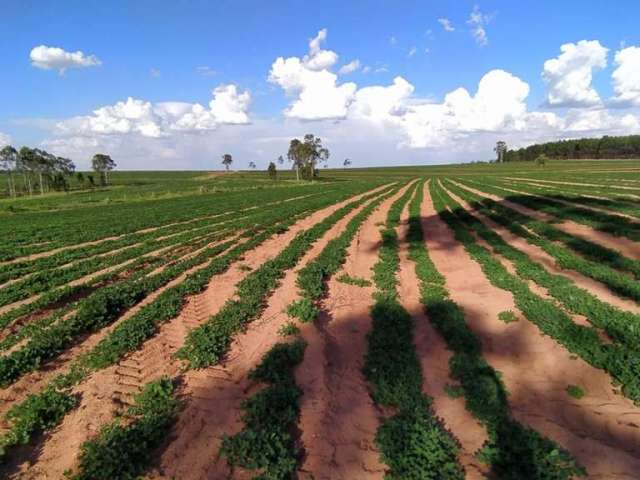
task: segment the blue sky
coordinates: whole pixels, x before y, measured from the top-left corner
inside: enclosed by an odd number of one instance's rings
[[[637,132],[640,101],[638,60],[640,1],[484,2],[371,1],[349,2],[168,1],[50,2],[4,0],[0,5],[3,27],[0,56],[0,141],[41,146],[68,156],[81,165],[97,150],[113,153],[123,168],[210,168],[225,150],[235,153],[240,168],[253,159],[261,165],[286,150],[286,138],[314,131],[325,138],[336,162],[349,155],[359,165],[451,162],[490,158],[492,145],[500,136],[515,146],[533,141],[555,138]],[[38,67],[31,51],[38,46],[82,53],[86,65],[56,63],[56,52],[46,49]],[[559,70],[544,75],[546,61],[559,57],[564,44],[577,46],[561,59]],[[311,66],[314,55],[308,42],[318,37],[317,52],[327,52],[328,63]],[[96,122],[92,111],[126,102],[129,97],[138,102],[108,110]],[[490,75],[481,100],[476,94],[482,77],[497,70],[505,75]],[[463,95],[447,103],[445,97],[461,87],[468,92],[471,102]],[[360,67],[350,73],[339,74],[341,67],[357,58]],[[366,89],[391,87],[399,76],[404,81],[394,91]],[[277,58],[300,60],[281,65],[276,72]],[[166,107],[166,102],[182,102],[180,107]],[[619,64],[615,54],[626,49]],[[331,105],[322,103],[336,93]],[[207,111],[191,110],[196,103]]]

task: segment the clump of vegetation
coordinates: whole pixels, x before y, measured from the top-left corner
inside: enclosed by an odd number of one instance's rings
[[[306,323],[312,322],[318,317],[319,311],[313,301],[308,298],[303,298],[293,302],[287,306],[286,312],[289,317],[299,319],[301,322]]]
[[[144,472],[151,460],[151,455],[164,439],[169,428],[175,419],[178,403],[174,396],[175,385],[168,377],[148,383],[136,397],[134,405],[127,411],[124,419],[118,419],[102,428],[97,438],[88,441],[83,444],[80,451],[78,473],[72,476],[72,480],[102,480],[138,478]]]
[[[566,389],[567,393],[572,397],[576,399],[582,399],[585,395],[585,393],[583,389],[578,386],[574,385],[568,385]]]
[[[537,157],[536,157],[535,161],[538,166],[544,166],[548,163],[549,159],[546,155],[542,154]]]
[[[344,274],[336,278],[339,282],[360,287],[366,287],[371,286],[371,282],[366,279],[358,277],[354,277],[347,274]]]
[[[510,310],[506,310],[501,312],[498,314],[498,319],[508,324],[514,322],[518,321],[518,318],[514,312]]]
[[[456,399],[464,396],[464,389],[459,385],[453,385],[447,384],[444,388],[445,392],[449,398]]]
[[[229,463],[248,469],[262,471],[258,478],[290,480],[298,465],[299,451],[291,432],[297,421],[299,410],[299,399],[302,392],[296,384],[293,372],[295,367],[302,361],[307,343],[300,339],[290,343],[276,344],[265,356],[260,364],[249,375],[252,380],[265,383],[267,387],[243,402],[243,412],[242,419],[245,425],[242,431],[235,435],[224,437],[221,454],[227,457]]]
[[[290,336],[299,334],[300,331],[298,327],[292,322],[287,322],[287,323],[281,326],[278,331],[278,334],[282,336]]]

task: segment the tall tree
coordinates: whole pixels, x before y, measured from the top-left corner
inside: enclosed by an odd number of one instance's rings
[[[349,158],[345,158],[343,162],[343,165],[345,168],[351,165],[352,163],[350,159]]]
[[[267,172],[270,179],[275,180],[277,176],[276,165],[274,162],[270,162],[268,166]]]
[[[249,168],[254,169],[256,168],[256,166],[255,162],[251,161],[249,163]]]
[[[277,160],[278,164],[282,165],[284,163],[284,159],[282,155],[280,155]]]
[[[225,167],[227,172],[229,169],[229,168],[233,161],[232,155],[227,153],[227,154],[222,155],[222,163]]]
[[[500,164],[504,161],[505,155],[508,149],[507,146],[506,142],[505,142],[501,140],[496,143],[496,147],[494,149],[497,155],[497,160]]]
[[[295,139],[291,140],[289,150],[287,155],[296,170],[297,178],[299,181],[301,170],[304,178],[311,180],[316,174],[316,165],[320,162],[326,162],[329,157],[329,150],[323,146],[320,138],[310,134],[306,134],[302,141]]]
[[[0,150],[0,171],[7,171],[8,181],[7,183],[9,196],[14,197],[16,196],[16,190],[15,181],[12,174],[18,169],[18,153],[16,149],[9,145],[7,145]]]
[[[116,163],[114,161],[109,155],[103,154],[95,154],[92,159],[92,166],[94,171],[100,175],[102,185],[108,185],[108,173],[116,167]]]
[[[303,163],[301,155],[301,146],[302,142],[298,139],[292,139],[290,143],[289,149],[287,155],[288,161],[292,162],[292,166],[296,172],[296,178],[299,182],[300,176],[300,168],[302,167]]]

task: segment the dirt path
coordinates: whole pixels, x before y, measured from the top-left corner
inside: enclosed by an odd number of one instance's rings
[[[619,297],[605,285],[573,270],[563,269],[558,266],[555,259],[538,246],[530,244],[523,238],[510,232],[509,230],[493,221],[483,214],[476,211],[464,200],[445,188],[448,194],[469,213],[484,224],[511,246],[523,252],[534,261],[542,265],[548,271],[571,279],[575,285],[588,291],[603,301],[619,308],[640,315],[640,306],[635,301]]]
[[[398,234],[400,245],[399,296],[403,306],[412,316],[414,323],[414,342],[421,365],[423,377],[423,392],[433,399],[433,408],[436,415],[443,420],[444,426],[460,443],[459,461],[465,469],[467,480],[473,480],[487,478],[488,468],[475,457],[475,453],[482,447],[487,437],[485,430],[465,408],[464,398],[453,399],[445,393],[445,385],[454,383],[449,376],[449,361],[452,355],[443,339],[432,326],[425,314],[420,298],[419,282],[415,272],[415,264],[408,256],[408,245],[406,241],[408,226],[407,222],[408,214],[405,208]],[[425,237],[428,233],[429,223],[423,217]]]
[[[452,299],[463,308],[467,322],[482,342],[486,360],[503,375],[503,380],[510,394],[509,403],[515,418],[556,441],[571,452],[578,461],[585,466],[593,479],[634,479],[640,469],[640,411],[631,401],[613,392],[609,376],[574,357],[552,339],[542,335],[533,324],[525,320],[515,307],[511,294],[492,286],[476,262],[471,259],[444,222],[439,219],[428,196],[426,196],[423,225],[430,254],[437,268],[445,277]],[[498,313],[505,310],[511,310],[518,313],[520,320],[506,325],[497,319]],[[587,394],[582,400],[575,400],[565,392],[569,384],[580,386]]]
[[[373,266],[377,260],[381,239],[379,224],[385,221],[390,205],[404,193],[404,189],[382,203],[362,225],[348,249],[345,265],[328,282],[328,294],[322,305],[321,317],[314,323],[301,325],[302,336],[308,343],[303,361],[295,373],[296,381],[303,392],[299,425],[304,458],[298,474],[300,479],[381,479],[386,468],[380,462],[374,439],[382,414],[371,400],[362,370],[367,349],[366,335],[370,331],[372,322],[369,312],[373,302],[373,287],[360,287],[339,282],[335,279],[343,274],[371,280]]]
[[[636,260],[640,259],[640,248],[637,243],[632,240],[627,238],[614,236],[594,229],[586,225],[570,221],[563,221],[543,212],[531,209],[522,205],[512,202],[502,197],[487,193],[452,180],[449,180],[454,184],[473,193],[495,201],[506,207],[533,218],[536,220],[549,223],[554,222],[555,227],[571,235],[600,244],[608,248],[619,251],[623,255]]]
[[[242,265],[254,269],[273,257],[301,231],[307,229],[346,204],[370,192],[366,192],[315,212],[297,222],[285,232],[274,236],[255,249],[248,252],[225,272],[213,278],[204,292],[188,298],[186,306],[178,317],[160,326],[158,334],[144,344],[142,348],[123,359],[118,364],[95,373],[87,381],[75,388],[81,399],[80,406],[68,414],[43,445],[36,446],[36,455],[29,451],[30,461],[20,464],[24,456],[8,466],[11,472],[22,479],[62,478],[64,471],[74,466],[80,445],[98,432],[100,426],[112,420],[123,403],[127,403],[143,384],[162,375],[177,375],[181,365],[170,357],[183,344],[188,330],[198,325],[217,312],[229,298],[233,297],[237,283],[249,273]],[[188,386],[190,375],[210,378],[216,375],[216,367],[196,372],[191,372],[184,377]],[[187,390],[184,398],[195,398],[194,393]],[[214,418],[209,409],[206,418]]]

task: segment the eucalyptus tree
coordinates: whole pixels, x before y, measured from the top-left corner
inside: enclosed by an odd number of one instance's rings
[[[101,183],[103,186],[108,185],[108,173],[113,170],[116,166],[115,161],[108,155],[99,153],[94,155],[92,159],[92,167],[94,171],[100,175]]]
[[[225,167],[226,171],[228,171],[231,164],[232,164],[233,160],[232,155],[227,153],[223,155],[222,156],[222,163]]]
[[[0,150],[0,171],[6,171],[8,178],[7,184],[9,196],[14,197],[16,196],[16,187],[13,173],[17,170],[19,156],[17,150],[8,144]]]

